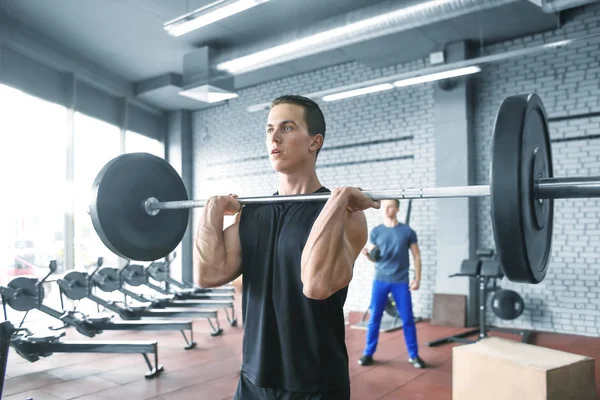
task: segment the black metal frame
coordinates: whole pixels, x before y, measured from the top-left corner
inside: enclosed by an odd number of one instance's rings
[[[15,299],[22,294],[19,288],[0,287],[0,293],[5,319],[0,325],[0,371],[1,377],[0,398],[3,390],[8,354],[8,345],[14,348],[20,356],[31,362],[35,362],[41,357],[46,357],[55,352],[68,353],[115,353],[124,354],[135,353],[142,354],[150,371],[144,375],[149,379],[159,375],[164,369],[158,362],[158,350],[156,341],[126,341],[122,342],[108,341],[69,341],[61,342],[60,338],[65,337],[65,332],[37,336],[26,328],[15,328],[7,318],[6,305],[8,295]],[[50,307],[43,305],[43,284],[56,269],[56,264],[53,260],[50,264],[50,272],[41,280],[35,280],[35,302],[30,306],[64,322],[69,321],[69,325],[75,323],[74,313],[61,312]],[[88,321],[83,320],[81,324],[72,325],[82,334],[94,336],[102,331],[95,331],[87,326]],[[154,365],[153,367],[147,353],[154,354]]]
[[[149,275],[144,268],[144,276],[140,277],[139,284],[132,284],[132,276],[125,277],[125,275],[133,273],[128,269],[135,264],[129,264],[122,268],[120,272],[123,276],[125,282],[132,286],[145,286],[150,288],[161,294],[174,296],[176,299],[183,300],[234,300],[234,294],[226,293],[195,293],[188,290],[182,291],[170,291],[158,285],[156,285],[149,281]]]
[[[0,323],[0,398],[2,398],[4,386],[6,372],[7,368],[8,354],[10,346],[10,339],[16,330],[10,321],[4,321]]]
[[[160,305],[167,307],[189,307],[207,309],[223,309],[230,326],[237,326],[237,319],[235,315],[234,298],[234,294],[222,293],[202,293],[182,292],[173,292],[168,290],[149,281],[150,276],[147,272],[147,268],[143,270],[145,275],[134,285],[130,276],[124,276],[133,273],[128,269],[129,264],[119,271],[120,285],[122,287],[126,284],[133,286],[145,286],[163,295],[169,296],[173,296],[174,299]],[[229,311],[229,310],[231,310],[231,317]]]
[[[36,362],[42,357],[47,357],[55,353],[97,353],[136,354],[141,354],[143,357],[149,370],[145,375],[145,378],[151,379],[159,375],[164,371],[164,367],[159,364],[158,349],[158,345],[157,341],[126,341],[122,342],[93,340],[91,341],[60,341],[60,338],[64,336],[64,332],[58,333],[51,336],[43,336],[37,337],[28,330],[23,328],[24,334],[18,332],[13,334],[10,340],[10,344],[21,357],[31,362]],[[154,366],[147,355],[147,354],[154,354]]]
[[[521,335],[521,343],[528,343],[531,331],[523,329],[507,328],[496,327],[491,325],[486,324],[486,315],[488,294],[494,292],[498,289],[497,280],[503,277],[502,270],[498,261],[491,250],[477,251],[478,256],[490,258],[486,260],[477,260],[476,267],[470,270],[451,275],[450,277],[462,276],[477,279],[479,283],[478,305],[479,315],[477,328],[435,340],[427,343],[427,347],[433,347],[454,342],[469,344],[475,343],[480,340],[487,337],[489,332],[500,332]],[[477,339],[467,339],[465,338],[477,334]],[[493,284],[491,290],[488,286],[490,282]]]
[[[35,309],[60,321],[65,325],[56,329],[61,329],[67,326],[71,326],[84,336],[90,337],[94,337],[104,331],[132,330],[135,331],[169,331],[176,330],[181,332],[186,343],[185,349],[191,349],[196,347],[196,343],[193,338],[193,325],[192,321],[114,321],[108,316],[104,316],[100,318],[90,317],[78,311],[65,311],[63,306],[63,310],[57,310],[43,304],[43,296],[37,291],[35,301]],[[6,287],[0,287],[0,292],[2,297],[4,314],[6,320],[6,297],[13,297],[18,295],[15,289]],[[38,289],[46,281],[43,279],[36,284]],[[188,339],[185,330],[190,330],[190,339]],[[61,304],[63,303],[62,294],[61,292]]]
[[[101,298],[92,292],[95,285],[93,278],[102,265],[102,259],[100,258],[95,269],[91,273],[87,273],[86,288],[85,297],[100,306],[115,313],[122,319],[126,321],[136,321],[145,318],[172,318],[172,317],[197,319],[202,318],[206,318],[212,329],[211,336],[219,336],[223,331],[219,323],[217,310],[197,310],[184,308],[152,309],[145,305],[139,306],[130,306],[126,304],[124,308],[115,302]],[[62,296],[72,299],[69,295],[69,290],[64,290],[70,286],[62,277],[56,281],[59,286],[62,302]],[[192,337],[190,342],[182,331],[189,348],[196,347]],[[166,321],[165,326],[174,326],[169,324],[173,321]],[[139,325],[145,328],[151,326],[147,324]],[[159,327],[158,322],[153,326]],[[174,330],[172,328],[167,330]]]
[[[159,262],[154,262],[147,266],[146,269],[149,277],[159,282],[163,281],[168,285],[172,285],[185,292],[192,293],[235,293],[235,288],[231,286],[224,286],[213,288],[204,288],[188,285],[176,280],[170,276],[170,264],[176,256],[176,252],[174,252],[169,256],[167,257],[163,263],[165,271],[165,276],[161,278],[160,274],[155,273],[156,271],[154,265]]]

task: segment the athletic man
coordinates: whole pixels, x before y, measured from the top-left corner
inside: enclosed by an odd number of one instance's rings
[[[375,277],[373,283],[370,316],[366,338],[366,347],[358,363],[362,365],[369,365],[373,363],[373,356],[377,346],[381,319],[386,305],[389,293],[391,292],[402,321],[402,327],[410,362],[417,368],[424,368],[425,364],[418,355],[418,348],[415,323],[412,308],[411,290],[419,290],[421,271],[420,252],[415,231],[405,224],[400,223],[397,219],[399,200],[385,200],[380,203],[384,217],[384,222],[374,228],[371,232],[368,246],[363,249],[363,254],[375,263]],[[409,283],[409,247],[412,253],[415,265],[415,278]]]
[[[379,202],[367,198],[358,188],[344,187],[330,191],[320,183],[316,173],[316,159],[325,137],[325,120],[322,112],[315,102],[301,96],[287,95],[273,101],[266,125],[266,146],[273,169],[278,173],[279,181],[277,195],[294,195],[316,193],[331,193],[327,202],[291,202],[241,206],[234,195],[211,197],[205,205],[198,228],[195,249],[195,270],[197,283],[203,287],[215,287],[231,282],[242,274],[242,310],[244,329],[241,375],[234,399],[350,399],[350,388],[343,308],[355,261],[368,240],[368,229],[363,209],[379,208]],[[236,215],[235,223],[223,231],[223,215]]]

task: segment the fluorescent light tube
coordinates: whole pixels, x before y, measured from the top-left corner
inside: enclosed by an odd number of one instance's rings
[[[168,22],[164,24],[164,29],[171,35],[177,37],[231,16],[249,9],[266,2],[270,0],[237,0],[220,7],[217,6],[227,1],[219,0],[174,20]],[[214,7],[218,7],[211,11],[205,11]]]
[[[389,90],[394,88],[393,84],[387,83],[378,85],[370,86],[363,88],[347,91],[329,95],[324,96],[322,99],[325,101],[334,101],[353,97]]]
[[[481,68],[478,66],[470,66],[468,67],[460,68],[431,74],[403,79],[394,82],[394,87],[403,87],[429,82],[462,76],[477,73],[481,71]]]
[[[232,74],[239,74],[278,64],[310,55],[338,48],[400,31],[407,27],[406,23],[418,23],[417,15],[427,15],[438,8],[450,5],[456,2],[453,0],[429,0],[354,22],[324,31],[244,56],[220,63],[215,67],[219,70],[226,71]],[[451,18],[453,13],[447,13],[439,19]],[[457,13],[461,13],[460,7],[457,7]],[[480,7],[485,8],[485,1],[483,3]]]
[[[395,87],[402,87],[440,80],[471,74],[477,73],[481,71],[480,66],[468,66],[470,67],[459,68],[441,72],[403,79],[397,81],[393,83],[386,83],[374,85],[352,90],[326,95],[322,97],[322,101],[334,101],[358,96],[375,93],[392,89]]]

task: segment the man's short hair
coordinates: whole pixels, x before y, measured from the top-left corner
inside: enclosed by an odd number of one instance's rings
[[[287,94],[274,99],[271,105],[271,108],[279,104],[294,104],[300,106],[304,109],[304,116],[307,126],[309,135],[314,136],[318,134],[322,135],[324,141],[325,137],[326,125],[323,113],[318,104],[314,101],[306,97],[298,95],[291,95]],[[320,150],[320,148],[317,152],[317,156]]]
[[[397,199],[386,199],[385,201],[395,202],[396,207],[399,208],[400,204],[400,201]]]

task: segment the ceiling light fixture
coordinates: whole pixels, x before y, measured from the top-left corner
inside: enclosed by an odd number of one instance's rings
[[[369,94],[376,93],[384,91],[393,89],[394,87],[391,83],[386,83],[362,88],[348,91],[341,92],[324,96],[322,99],[325,101],[335,101],[349,98]]]
[[[211,24],[269,1],[270,0],[219,0],[165,23],[163,27],[170,35],[177,37]]]
[[[459,68],[441,72],[428,74],[416,77],[403,79],[394,82],[394,87],[404,87],[424,83],[447,79],[473,74],[481,72],[481,68],[476,65],[467,67]]]
[[[177,93],[182,96],[183,96],[199,101],[207,103],[216,103],[236,98],[239,96],[237,94],[209,84],[206,84],[201,86],[183,90]]]
[[[375,93],[392,89],[395,87],[399,88],[409,86],[457,77],[477,73],[481,71],[480,67],[475,65],[467,67],[452,69],[445,71],[407,78],[398,80],[392,83],[386,83],[368,86],[357,89],[343,91],[323,96],[322,100],[327,102],[334,101]]]
[[[279,64],[311,55],[335,49],[420,26],[425,19],[431,23],[460,16],[475,10],[480,11],[493,7],[514,2],[514,0],[427,0],[393,10],[389,6],[380,8],[385,11],[379,14],[356,21],[352,18],[347,18],[348,22],[340,26],[313,34],[251,54],[219,63],[215,68],[236,75]]]
[[[524,57],[550,50],[565,47],[575,42],[585,41],[600,37],[600,33],[591,34],[542,44],[537,46],[527,47],[502,53],[498,53],[460,61],[454,62],[450,64],[431,66],[422,70],[410,71],[399,74],[346,85],[342,87],[333,88],[310,93],[303,95],[309,98],[317,100],[325,98],[333,94],[343,93],[376,86],[392,82],[397,83],[401,86],[406,86],[402,82],[409,82],[424,76],[430,76],[454,70],[455,71],[471,67],[479,68],[479,65],[489,64],[510,59]],[[246,108],[248,112],[256,112],[269,109],[270,103],[266,102],[252,105]]]

